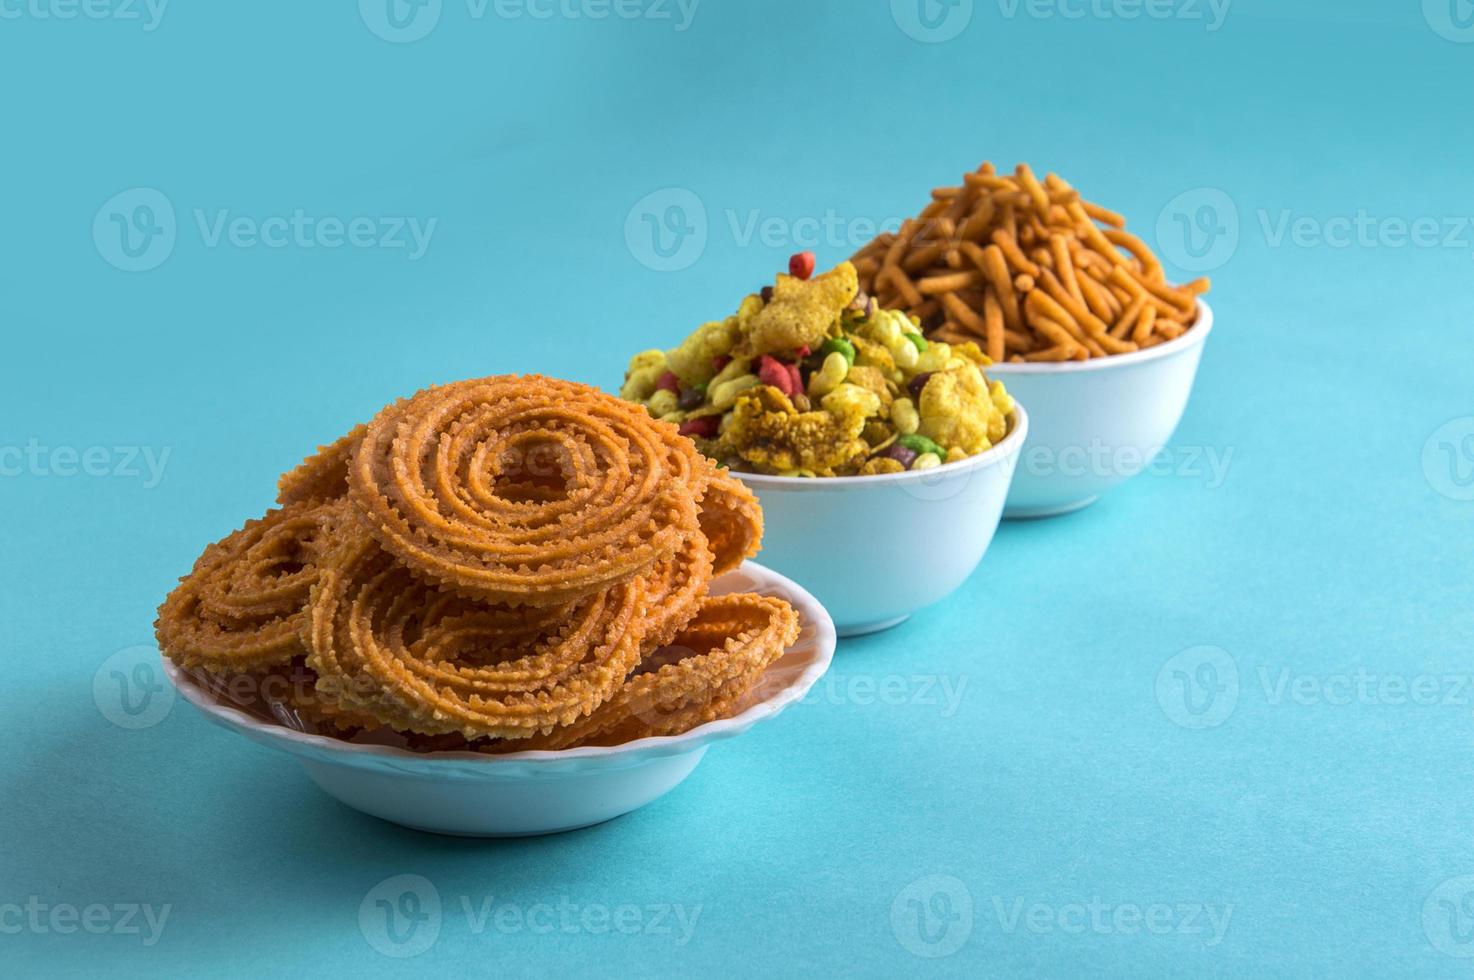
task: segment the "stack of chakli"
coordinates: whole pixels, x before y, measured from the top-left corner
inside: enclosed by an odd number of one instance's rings
[[[677,734],[736,708],[798,634],[797,614],[781,599],[750,594],[708,596],[711,580],[758,552],[762,514],[751,492],[701,455],[690,441],[640,408],[585,386],[543,377],[498,376],[433,387],[395,403],[280,478],[278,507],[207,548],[160,609],[156,634],[166,655],[201,679],[280,694],[274,708],[305,728],[347,736],[390,729],[419,749],[471,748],[496,752],[620,743],[652,734]]]

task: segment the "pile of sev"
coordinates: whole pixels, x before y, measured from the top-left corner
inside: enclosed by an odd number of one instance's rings
[[[900,308],[918,318],[927,336],[950,343],[977,341],[994,362],[1057,362],[1120,354],[1146,349],[1179,337],[1197,321],[1199,296],[1210,289],[1206,278],[1175,287],[1167,281],[1161,263],[1142,240],[1126,230],[1123,216],[1086,200],[1068,183],[1051,172],[1040,181],[1025,163],[1003,175],[986,162],[955,186],[935,189],[929,204],[894,233],[881,234],[860,249],[853,258],[863,288],[885,308]]]

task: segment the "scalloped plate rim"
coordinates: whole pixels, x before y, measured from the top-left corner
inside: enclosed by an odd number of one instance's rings
[[[797,608],[805,624],[814,626],[809,661],[789,684],[735,716],[706,723],[679,735],[646,737],[616,746],[590,746],[561,750],[534,750],[498,755],[466,751],[423,753],[392,746],[351,743],[262,721],[243,711],[215,700],[167,657],[161,657],[165,674],[181,696],[212,722],[260,743],[312,761],[361,768],[405,768],[424,772],[425,766],[483,777],[518,777],[529,772],[555,774],[579,762],[612,763],[587,767],[613,770],[641,764],[645,759],[682,755],[739,735],[803,698],[830,666],[837,642],[834,624],[822,604],[796,582],[756,562],[747,561],[730,576],[746,572],[757,580],[749,584],[752,590],[774,589]]]

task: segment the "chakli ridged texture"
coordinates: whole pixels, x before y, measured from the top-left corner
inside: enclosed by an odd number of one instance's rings
[[[474,597],[531,605],[550,605],[593,594],[647,570],[675,552],[683,538],[698,531],[697,503],[713,468],[673,426],[655,422],[641,409],[580,385],[543,378],[502,376],[431,388],[386,409],[369,427],[350,467],[350,495],[382,545],[415,572]]]
[[[612,745],[652,736],[677,734],[724,716],[747,695],[766,670],[799,636],[798,616],[784,600],[747,593],[706,598],[696,617],[665,647],[643,662],[637,672],[601,707],[581,721],[528,741],[495,743],[486,749],[495,752],[566,748],[590,744]]]
[[[297,467],[282,475],[278,483],[278,503],[284,505],[309,501],[327,501],[343,497],[347,493],[348,467],[353,454],[368,428],[361,424],[331,444],[320,448],[317,454],[307,458]]]
[[[759,550],[763,529],[763,516],[758,500],[744,484],[720,469],[711,479],[699,513],[699,523],[713,553],[715,574],[720,574],[735,569],[746,559],[755,556]]]
[[[222,672],[253,671],[287,664],[304,652],[300,636],[306,621],[306,604],[318,574],[318,565],[335,542],[334,533],[353,520],[342,503],[301,503],[271,511],[209,547],[160,607],[155,627],[159,646],[180,665]]]
[[[608,697],[638,662],[643,631],[639,618],[648,585],[637,578],[565,606],[531,608],[493,605],[441,589],[420,580],[371,539],[363,537],[346,545],[328,561],[312,599],[309,666],[321,675],[318,685],[347,705],[374,713],[397,729],[422,733],[517,738],[577,720]]]
[[[158,633],[162,650],[214,689],[238,683],[259,694],[279,720],[345,738],[390,728],[418,751],[578,742],[677,730],[711,720],[742,698],[793,637],[794,612],[778,599],[706,597],[713,575],[756,553],[762,530],[761,510],[748,489],[710,464],[689,441],[636,407],[584,386],[537,377],[496,377],[431,388],[389,407],[281,477],[282,507],[209,548],[160,610]]]

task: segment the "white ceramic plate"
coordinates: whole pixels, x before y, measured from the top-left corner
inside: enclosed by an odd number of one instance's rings
[[[259,743],[294,756],[320,788],[352,808],[398,824],[432,832],[468,836],[521,836],[560,832],[600,823],[644,806],[675,787],[694,769],[712,743],[737,736],[803,698],[831,663],[837,637],[830,616],[812,595],[790,580],[753,562],[714,581],[711,593],[753,592],[785,598],[799,613],[802,627],[798,641],[769,669],[738,713],[679,735],[643,739],[613,747],[584,747],[555,752],[531,751],[494,756],[471,752],[416,753],[397,746],[392,732],[372,733],[350,742],[317,734],[293,716],[275,717],[267,704],[223,704],[216,692],[165,658],[164,671],[181,694],[211,721]]]

